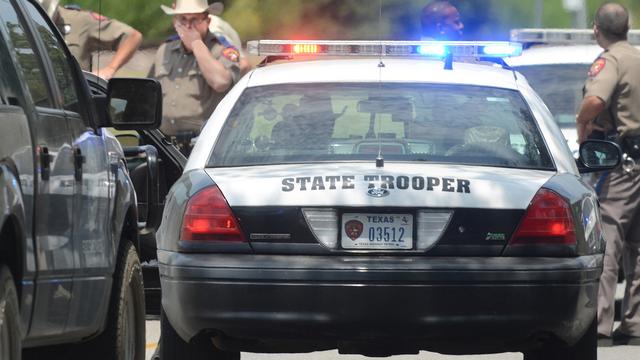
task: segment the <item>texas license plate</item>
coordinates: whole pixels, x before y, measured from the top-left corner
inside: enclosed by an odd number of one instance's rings
[[[343,213],[342,218],[341,243],[343,249],[361,249],[392,250],[413,249],[413,216],[410,214],[383,214],[361,213]]]

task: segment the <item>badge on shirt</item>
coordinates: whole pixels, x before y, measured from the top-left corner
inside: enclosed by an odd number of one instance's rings
[[[94,12],[90,12],[91,15],[95,20],[100,21],[104,21],[108,20],[108,18],[100,14]]]
[[[222,55],[229,60],[233,62],[238,62],[239,60],[240,55],[237,49],[236,49],[232,47],[227,47],[222,51]]]
[[[598,75],[604,68],[606,64],[606,59],[602,58],[598,58],[592,65],[589,71],[588,76],[590,77],[594,77]]]

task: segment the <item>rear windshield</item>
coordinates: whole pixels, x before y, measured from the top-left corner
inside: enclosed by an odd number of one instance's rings
[[[240,97],[224,126],[209,160],[208,167],[217,167],[297,163],[374,160],[379,152],[386,161],[451,163],[523,168],[552,169],[553,165],[528,107],[519,92],[510,90],[473,86],[420,84],[288,84],[248,88]]]
[[[575,128],[575,115],[582,100],[583,95],[582,90],[590,65],[584,64],[557,64],[553,65],[541,65],[517,67],[516,70],[522,73],[527,79],[532,88],[539,94],[546,104],[560,127],[567,128]]]

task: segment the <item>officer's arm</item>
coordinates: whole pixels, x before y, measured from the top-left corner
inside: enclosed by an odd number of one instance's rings
[[[600,113],[605,110],[606,102],[597,96],[586,96],[581,103],[580,109],[576,118],[578,137],[578,142],[581,143],[586,140],[592,130],[593,122]]]
[[[139,47],[142,41],[142,34],[138,31],[132,28],[128,34],[124,38],[120,43],[111,61],[107,66],[111,70],[115,73],[117,70],[129,61]]]
[[[209,86],[217,92],[224,92],[233,84],[233,78],[230,71],[219,61],[214,58],[209,49],[202,40],[192,42],[194,56],[195,56],[202,74]]]

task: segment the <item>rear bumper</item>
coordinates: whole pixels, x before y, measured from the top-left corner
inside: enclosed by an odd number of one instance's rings
[[[349,346],[360,342],[404,344],[410,348],[456,353],[515,351],[536,345],[541,338],[554,337],[569,343],[577,341],[590,324],[596,313],[598,283],[603,256],[592,256],[567,259],[541,258],[474,258],[366,257],[188,254],[159,251],[163,306],[170,321],[182,338],[189,339],[201,332],[218,334],[226,346],[249,351],[307,351]]]

